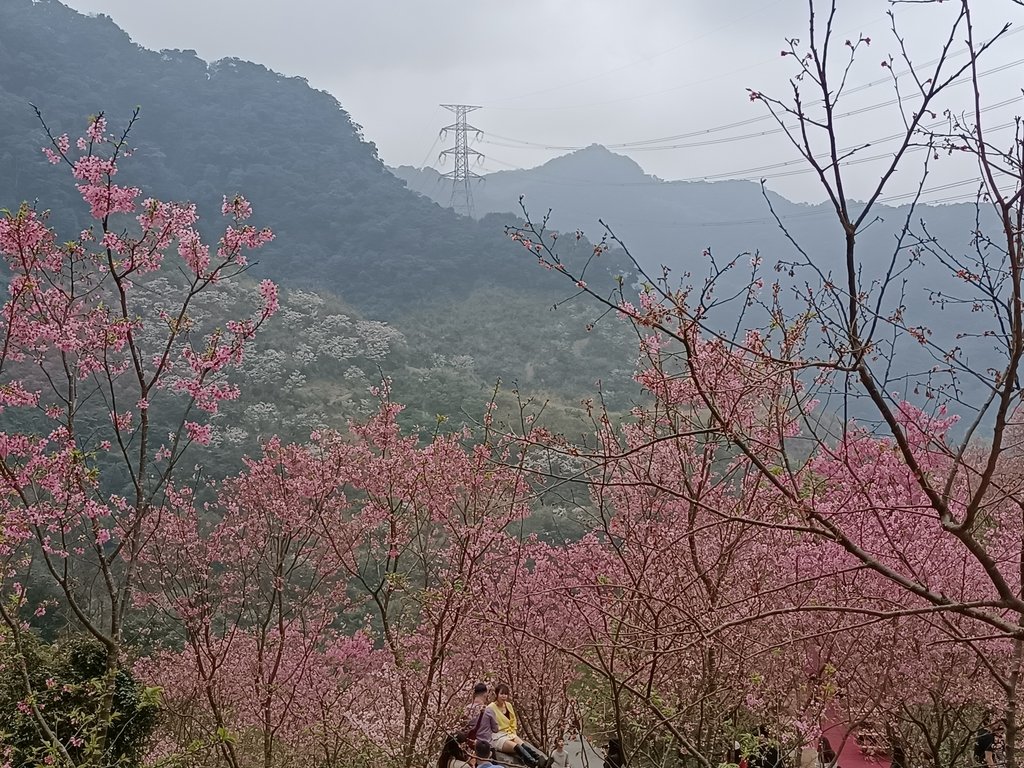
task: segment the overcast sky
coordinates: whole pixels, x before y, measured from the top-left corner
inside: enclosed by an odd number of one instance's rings
[[[172,0],[63,0],[81,12],[109,14],[137,42],[149,48],[195,49],[207,61],[232,56],[255,61],[288,75],[299,75],[334,95],[362,127],[387,164],[437,165],[438,131],[450,118],[439,103],[467,103],[483,106],[471,119],[486,135],[474,146],[486,155],[482,172],[536,165],[567,150],[545,148],[627,144],[707,131],[703,134],[615,150],[632,156],[647,172],[668,179],[768,176],[771,187],[794,199],[818,201],[823,195],[798,164],[762,167],[792,161],[796,155],[780,134],[756,135],[773,127],[767,120],[722,130],[722,126],[762,115],[764,106],[748,101],[747,87],[784,96],[794,61],[779,56],[786,37],[807,37],[806,0],[475,0],[378,0],[357,3],[346,0]],[[835,26],[839,40],[864,34],[873,41],[850,73],[850,85],[870,84],[885,77],[880,61],[898,50],[889,27],[886,0],[842,0]],[[1023,111],[1020,87],[1024,79],[1024,36],[1011,36],[982,63],[984,97],[991,105],[1018,96],[1018,102],[991,110],[986,117],[997,127]],[[938,5],[904,4],[896,6],[896,18],[916,62],[935,59],[955,2]],[[883,154],[894,146],[878,141],[900,130],[900,117],[892,106],[858,113],[842,120],[841,146],[872,142],[864,157]],[[970,194],[973,169],[964,162],[942,161],[928,184],[937,200]],[[990,33],[1006,20],[1024,30],[1024,9],[1008,0],[979,0],[979,33]],[[882,83],[852,93],[840,113],[891,101],[892,85]],[[856,193],[865,193],[882,160],[855,165]],[[907,192],[917,183],[909,168],[889,193]],[[967,87],[952,91],[946,106],[966,107]]]

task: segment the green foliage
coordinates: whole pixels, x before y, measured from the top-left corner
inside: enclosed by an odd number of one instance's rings
[[[535,295],[513,294],[495,289],[474,291],[459,302],[441,303],[418,309],[403,319],[407,338],[414,349],[433,348],[445,350],[449,370],[459,367],[471,371],[477,378],[491,386],[498,378],[528,394],[548,393],[576,398],[595,393],[599,384],[607,402],[615,409],[627,408],[640,389],[632,380],[637,338],[630,325],[611,315],[587,328],[602,311],[582,300],[556,306],[552,300],[544,303]]]
[[[10,754],[4,755],[13,766],[32,766],[55,760],[53,764],[62,765],[56,746],[48,741],[31,713],[32,705],[41,712],[48,726],[76,763],[86,758],[94,758],[99,739],[106,728],[107,748],[99,761],[103,765],[127,768],[140,765],[148,737],[155,725],[159,706],[159,690],[141,686],[127,670],[120,668],[116,672],[112,722],[107,726],[96,719],[96,702],[105,687],[107,660],[105,648],[95,641],[79,637],[48,644],[27,633],[20,636],[32,693],[26,691],[23,672],[11,638],[0,636],[0,741]]]

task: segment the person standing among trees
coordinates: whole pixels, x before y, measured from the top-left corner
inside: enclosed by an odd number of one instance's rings
[[[1002,732],[1002,724],[988,716],[977,732],[974,744],[974,759],[976,768],[997,768],[997,743]]]
[[[616,737],[609,740],[603,763],[603,768],[623,768],[624,758],[621,743]]]
[[[530,768],[551,768],[554,759],[546,756],[533,745],[519,737],[517,716],[510,699],[510,687],[502,682],[495,687],[496,700],[486,707],[495,717],[497,724],[497,731],[491,740],[491,746],[498,751],[519,756]]]
[[[819,738],[817,751],[818,763],[819,768],[837,768],[838,756],[831,744],[827,736],[823,735]]]
[[[890,768],[907,768],[906,755],[904,747],[900,744],[896,744],[892,747],[890,759]]]
[[[553,762],[553,768],[567,768],[568,760],[568,754],[565,749],[564,738],[558,738],[555,742],[555,747],[550,756]]]
[[[751,768],[785,768],[778,745],[774,739],[770,739],[766,728],[762,725],[757,728],[757,748],[748,761]]]

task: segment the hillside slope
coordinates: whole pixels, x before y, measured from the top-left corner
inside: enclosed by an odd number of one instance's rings
[[[232,59],[208,64],[189,51],[152,52],[137,45],[107,16],[86,17],[54,0],[5,0],[0,36],[0,118],[6,141],[0,151],[0,203],[9,207],[23,200],[41,200],[61,213],[72,208],[70,196],[53,199],[51,175],[38,148],[46,139],[29,104],[37,105],[55,133],[80,131],[87,115],[104,110],[112,129],[124,125],[136,105],[141,105],[141,118],[132,138],[139,150],[124,174],[160,197],[195,200],[205,210],[218,209],[222,195],[243,192],[253,203],[259,222],[273,227],[279,238],[263,257],[258,272],[288,283],[332,291],[370,315],[387,317],[408,306],[466,294],[478,288],[535,291],[549,285],[517,247],[504,238],[501,226],[464,219],[411,192],[381,164],[375,149],[334,96],[310,88],[303,78],[286,78],[259,65]]]
[[[240,428],[253,435],[314,422],[338,426],[358,411],[358,401],[375,376],[389,375],[417,423],[429,424],[437,414],[478,414],[498,378],[571,405],[591,394],[598,378],[623,402],[637,391],[630,379],[636,339],[624,325],[589,334],[590,307],[566,308],[548,323],[546,311],[566,295],[566,286],[536,266],[535,260],[504,236],[505,216],[479,222],[459,216],[414,193],[386,169],[347,112],[333,96],[253,63],[227,59],[209,65],[190,51],[149,51],[135,44],[108,16],[86,17],[54,0],[5,0],[0,35],[0,119],[6,138],[0,149],[0,207],[13,209],[24,199],[50,209],[58,230],[74,232],[85,224],[83,206],[74,189],[39,151],[47,139],[31,105],[38,105],[53,133],[79,134],[88,115],[103,110],[113,131],[126,123],[137,104],[142,109],[131,139],[137,151],[118,177],[142,185],[148,195],[196,202],[209,232],[215,230],[222,195],[240,192],[253,201],[255,223],[272,227],[278,237],[262,251],[250,275],[276,279],[293,292],[293,311],[313,313],[268,347],[269,366],[283,378],[251,396],[275,406],[280,416],[260,425],[241,414]],[[351,360],[337,360],[313,342],[317,306],[343,306],[351,321],[331,326]],[[358,329],[364,318],[387,322],[396,331],[392,354],[374,359]],[[606,253],[601,263],[606,280],[625,271],[624,261]],[[306,381],[308,389],[292,393],[285,381]]]
[[[743,180],[710,181],[667,181],[647,174],[634,160],[593,144],[530,169],[501,171],[485,175],[473,188],[475,209],[479,214],[502,213],[518,216],[520,195],[533,216],[552,210],[551,225],[563,230],[582,229],[594,240],[604,233],[597,219],[609,225],[646,269],[656,270],[663,264],[677,271],[699,269],[704,250],[710,248],[723,260],[740,253],[760,252],[766,262],[792,256],[795,250],[777,226],[759,183]],[[794,203],[768,190],[767,196],[776,213],[802,244],[809,245],[827,257],[839,255],[843,235],[829,206]],[[919,206],[912,220],[928,220],[935,235],[954,245],[968,245],[974,226],[974,207],[963,205]],[[879,251],[880,258],[906,220],[908,207],[877,206],[878,222],[863,233],[862,245]],[[403,166],[391,170],[415,192],[446,205],[450,195],[436,170]]]
[[[755,253],[761,257],[766,281],[781,280],[781,299],[794,313],[806,310],[804,279],[815,285],[819,277],[807,270],[773,269],[779,262],[802,262],[794,240],[826,275],[845,274],[843,233],[830,206],[793,203],[751,181],[666,181],[648,175],[632,160],[595,144],[527,170],[504,171],[486,175],[474,188],[474,205],[479,214],[515,216],[521,195],[532,216],[539,217],[551,209],[550,225],[559,230],[581,229],[594,240],[603,233],[599,218],[619,236],[643,268],[654,277],[660,276],[662,264],[670,269],[671,280],[699,285],[712,268],[709,252],[719,266],[738,256],[737,267],[720,276],[718,296],[742,294],[751,276],[748,264]],[[896,263],[904,265],[878,306],[882,317],[900,314],[909,326],[927,328],[931,342],[948,349],[960,347],[969,366],[978,371],[997,364],[1006,351],[982,336],[992,319],[968,304],[945,300],[963,293],[963,282],[949,265],[956,258],[970,265],[974,257],[977,210],[973,204],[902,206],[877,205],[857,238],[857,253],[862,265],[862,287],[875,295],[898,248]],[[904,333],[900,343],[881,357],[878,366],[888,366],[895,389],[925,391],[934,370],[945,365],[931,350]],[[393,170],[414,191],[444,203],[446,194],[436,170],[402,167]],[[728,308],[711,321],[727,334],[736,326],[736,309]],[[991,211],[982,207],[981,230],[1000,231]],[[756,310],[748,310],[747,323],[757,322]],[[940,258],[928,251],[934,248],[951,256]],[[788,237],[772,214],[772,208],[788,232]],[[906,226],[910,234],[902,242],[898,239]],[[968,376],[964,386],[974,386]]]

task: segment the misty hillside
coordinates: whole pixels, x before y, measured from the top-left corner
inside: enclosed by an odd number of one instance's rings
[[[140,151],[124,173],[160,197],[195,200],[202,210],[219,210],[221,195],[242,192],[253,202],[259,222],[270,225],[279,237],[259,266],[260,273],[290,283],[334,291],[366,313],[385,317],[408,306],[466,294],[476,288],[537,291],[547,283],[520,250],[504,238],[501,224],[468,221],[411,193],[378,160],[375,149],[334,96],[310,88],[304,79],[281,76],[260,65],[231,59],[208,64],[191,51],[149,51],[137,45],[106,16],[86,17],[53,0],[5,0],[0,36],[0,118],[6,141],[0,152],[0,197],[5,202],[39,199],[58,210],[72,198],[53,199],[51,174],[38,150],[45,138],[29,103],[37,105],[55,133],[80,131],[87,115],[104,110],[113,129],[125,123],[136,105],[142,106],[141,119],[132,136]]]
[[[233,59],[209,64],[189,51],[149,51],[137,45],[106,16],[86,17],[53,0],[7,0],[0,35],[0,116],[8,135],[0,154],[0,204],[11,208],[26,199],[53,208],[56,224],[80,225],[70,212],[82,210],[71,185],[54,186],[54,173],[38,150],[46,139],[30,105],[38,105],[55,133],[78,131],[89,113],[105,110],[112,127],[123,125],[137,104],[143,109],[132,139],[139,150],[123,174],[159,197],[193,200],[207,213],[219,210],[221,195],[242,192],[253,201],[257,223],[271,226],[278,235],[253,272],[279,280],[285,287],[334,295],[359,315],[393,323],[410,353],[381,368],[398,380],[424,421],[433,413],[457,413],[481,403],[494,379],[521,384],[527,392],[574,402],[592,394],[599,379],[610,401],[623,408],[637,391],[630,381],[635,336],[612,319],[587,332],[596,309],[582,301],[546,312],[571,290],[503,236],[503,225],[514,222],[521,194],[535,219],[552,208],[552,225],[559,230],[583,229],[593,241],[602,235],[598,217],[610,224],[645,268],[656,271],[661,263],[698,281],[707,268],[706,249],[711,248],[720,263],[738,254],[759,252],[767,266],[794,256],[794,248],[771,218],[759,186],[749,182],[671,182],[648,176],[635,162],[596,145],[555,159],[535,169],[491,174],[473,188],[479,222],[460,217],[429,198],[447,202],[450,196],[435,172],[402,168],[391,174],[337,98],[261,66]],[[796,205],[772,194],[772,203],[794,236],[827,270],[840,253],[841,233],[823,206]],[[922,262],[910,276],[908,293],[892,292],[890,303],[903,301],[946,338],[972,323],[970,313],[935,312],[931,292],[949,290],[948,280]],[[974,215],[970,206],[920,207],[913,221],[928,220],[929,232],[955,251],[969,247]],[[860,238],[862,248],[886,263],[906,210],[881,206],[876,221]],[[614,251],[602,257],[601,270],[587,278],[592,287],[631,270]],[[912,370],[928,370],[930,359],[913,348],[900,358]],[[750,274],[738,269],[726,276],[725,288],[739,288]],[[348,403],[349,386],[322,396]],[[991,350],[983,347],[969,352],[982,362]]]
[[[486,217],[503,211],[507,220],[518,214],[520,195],[532,218],[539,219],[551,209],[550,225],[558,231],[581,229],[594,241],[604,234],[601,218],[625,244],[634,258],[653,277],[660,276],[662,264],[670,269],[672,280],[698,285],[709,272],[709,248],[720,266],[742,253],[738,268],[721,277],[722,295],[743,290],[750,278],[747,254],[761,254],[767,280],[782,279],[784,301],[795,311],[803,311],[803,299],[795,297],[807,275],[798,272],[793,280],[773,269],[778,262],[796,260],[799,254],[773,217],[760,184],[743,180],[710,182],[666,181],[646,174],[636,162],[596,144],[526,170],[503,171],[485,175],[473,188],[475,210]],[[928,327],[939,345],[963,346],[965,357],[978,369],[992,364],[1002,352],[983,339],[961,344],[964,332],[980,331],[985,318],[968,307],[940,299],[960,293],[961,283],[950,270],[924,255],[899,277],[879,306],[883,316],[906,306],[907,324]],[[953,255],[972,252],[976,210],[972,204],[935,206],[875,206],[873,220],[858,236],[859,252],[866,263],[865,281],[882,277],[897,245],[897,236],[908,224],[912,237],[902,245],[910,248],[914,236],[938,243]],[[843,233],[828,205],[796,204],[770,191],[767,199],[793,238],[825,272],[842,272]],[[910,392],[937,363],[926,349],[908,338],[892,355],[894,379],[913,374],[898,385]],[[402,167],[393,170],[414,191],[443,203],[451,196],[437,170]],[[727,333],[737,317],[732,310],[718,313],[717,327]]]
[[[497,379],[522,386],[524,393],[576,405],[601,379],[612,402],[624,404],[637,392],[631,378],[636,339],[623,324],[606,323],[591,334],[585,328],[594,311],[586,305],[548,311],[567,291],[503,233],[507,216],[474,222],[411,192],[385,168],[348,113],[333,96],[253,63],[230,59],[208,64],[191,51],[149,51],[135,44],[108,16],[86,17],[53,0],[4,0],[0,40],[0,121],[6,132],[0,152],[0,207],[12,209],[25,200],[52,210],[53,224],[77,232],[85,210],[69,179],[47,163],[40,150],[47,138],[31,106],[37,104],[54,134],[79,135],[89,115],[104,110],[112,130],[123,128],[137,104],[142,112],[131,136],[136,155],[122,166],[121,177],[159,198],[196,201],[209,232],[217,227],[222,196],[241,192],[253,202],[255,224],[270,226],[278,237],[262,251],[251,275],[271,277],[292,291],[284,331],[273,330],[265,342],[276,376],[254,402],[239,403],[240,428],[252,435],[324,424],[339,426],[358,411],[366,390],[381,373],[396,380],[396,397],[409,404],[412,423],[431,424],[437,414],[479,414]],[[602,262],[607,280],[625,271],[624,262],[607,253]],[[368,354],[367,334],[387,337],[388,354]],[[346,338],[328,353],[309,340],[326,334]],[[288,394],[302,381],[317,383],[312,397]],[[312,309],[320,305],[344,307],[319,318]],[[389,324],[368,332],[363,317]],[[336,359],[338,349],[349,349],[346,359]],[[244,414],[262,414],[258,423]]]
[[[593,144],[530,169],[501,171],[485,175],[473,188],[475,210],[481,215],[496,213],[520,214],[518,198],[522,195],[531,216],[538,217],[551,208],[551,225],[562,230],[582,229],[592,240],[603,234],[598,218],[609,225],[646,270],[657,270],[663,264],[675,270],[694,269],[702,263],[702,251],[711,247],[721,260],[745,252],[760,251],[766,262],[793,256],[793,248],[776,225],[759,184],[744,180],[707,182],[667,181],[647,174],[634,160]],[[771,205],[800,241],[828,253],[838,253],[842,234],[828,206],[794,203],[769,190]],[[928,221],[934,233],[957,247],[970,243],[975,208],[963,205],[919,206],[913,221]],[[413,190],[444,205],[449,201],[450,189],[435,169],[404,166],[392,170]],[[884,249],[904,224],[908,208],[879,205],[876,212],[882,220],[862,235],[868,247]]]

